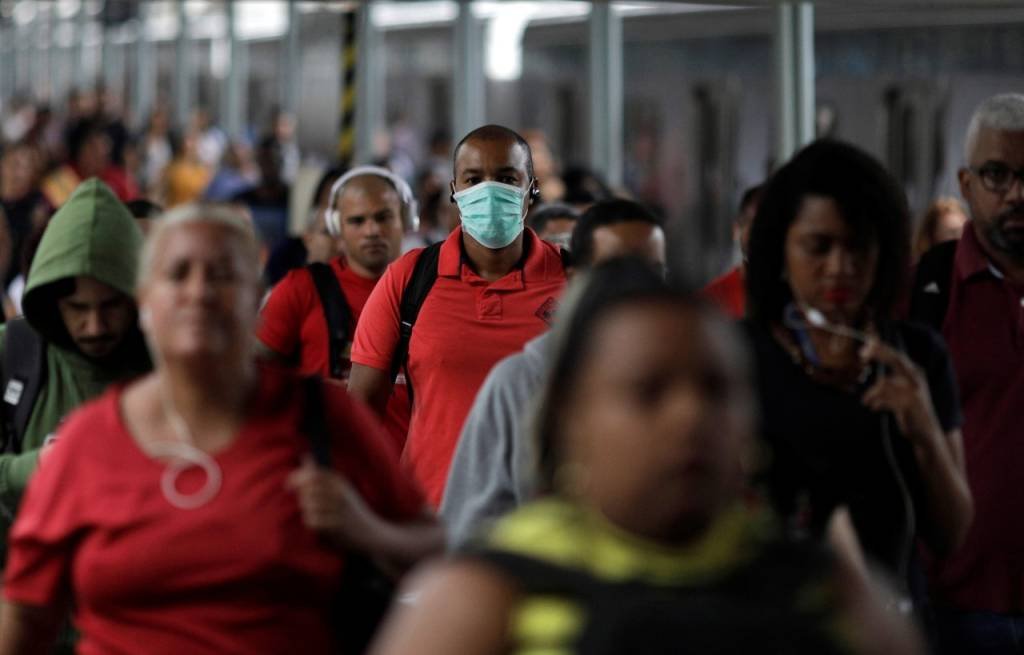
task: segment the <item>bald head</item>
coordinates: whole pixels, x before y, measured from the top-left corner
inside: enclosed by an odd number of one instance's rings
[[[494,124],[490,124],[474,129],[462,138],[456,146],[453,153],[453,161],[457,162],[460,151],[467,142],[482,143],[500,143],[515,144],[525,152],[526,170],[530,178],[534,177],[534,170],[531,149],[525,139],[516,132],[506,127]]]

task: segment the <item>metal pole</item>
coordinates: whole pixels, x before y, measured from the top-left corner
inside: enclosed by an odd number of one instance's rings
[[[185,7],[185,0],[177,0],[178,31],[175,46],[175,72],[173,89],[175,101],[175,110],[174,114],[175,124],[181,130],[186,126],[191,108],[191,57],[188,49],[189,33],[188,19]],[[226,3],[230,7],[234,3]]]
[[[473,14],[471,2],[460,2],[458,15],[455,24],[455,53],[453,89],[452,135],[457,140],[473,129],[483,124],[485,120],[486,92],[484,65],[483,22]]]
[[[84,45],[85,35],[88,19],[86,12],[85,3],[81,3],[77,12],[72,19],[73,30],[72,35],[72,45],[70,52],[72,69],[71,85],[80,89],[86,87],[85,51]]]
[[[138,16],[135,27],[136,35],[135,47],[136,51],[136,58],[134,70],[135,78],[133,87],[134,95],[134,116],[141,126],[147,122],[152,107],[156,76],[153,65],[152,47],[149,41],[148,26],[148,4],[140,3]]]
[[[340,164],[344,167],[352,166],[355,146],[355,104],[357,89],[357,69],[358,47],[356,24],[357,24],[356,10],[352,9],[343,14],[342,32],[343,36],[340,53],[341,75],[339,110],[339,134],[337,152]]]
[[[224,84],[222,99],[222,122],[227,133],[230,138],[235,138],[240,135],[242,126],[241,111],[241,97],[240,78],[242,71],[240,48],[236,26],[236,13],[234,3],[228,2],[225,6],[226,36],[229,54],[228,59],[227,77]]]
[[[815,138],[814,120],[815,105],[814,70],[814,25],[813,6],[810,2],[788,3],[778,5],[775,41],[775,54],[778,124],[777,158],[779,163],[784,162],[798,149]]]
[[[300,16],[297,0],[288,0],[288,28],[284,37],[280,81],[280,105],[283,110],[294,114],[296,109],[300,92],[300,82],[301,78],[300,61],[301,56],[300,43]]]
[[[359,29],[357,65],[357,78],[363,83],[357,84],[355,124],[356,130],[356,139],[355,146],[356,162],[365,163],[370,162],[375,154],[373,150],[374,137],[380,127],[384,111],[384,77],[382,69],[383,50],[380,46],[380,35],[372,22],[372,6],[367,2],[360,9],[358,20]]]
[[[594,3],[591,7],[589,52],[590,102],[590,147],[591,163],[604,174],[609,184],[613,186],[621,185],[623,169],[623,56],[622,19],[614,10],[610,3]]]

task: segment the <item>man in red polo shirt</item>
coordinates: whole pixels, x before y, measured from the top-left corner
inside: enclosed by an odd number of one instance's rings
[[[939,644],[942,653],[1024,653],[1021,637],[1024,632],[1024,464],[1024,95],[1006,94],[989,98],[978,107],[970,122],[966,139],[967,166],[958,172],[961,193],[970,207],[971,219],[953,253],[946,311],[940,325],[953,359],[965,417],[963,439],[966,468],[975,508],[974,520],[964,545],[950,556],[932,563],[929,572],[932,599],[936,607]],[[923,280],[919,274],[916,292],[939,294],[947,279]]]
[[[416,210],[412,192],[405,183],[386,170],[364,165],[351,170],[335,182],[330,193],[326,211],[336,213],[327,216],[327,230],[338,238],[346,255],[335,257],[328,264],[339,285],[351,318],[347,331],[348,347],[339,354],[340,378],[347,378],[352,336],[368,298],[389,264],[401,254],[401,243],[405,225],[415,223]],[[306,267],[291,271],[275,286],[262,311],[257,335],[266,356],[273,361],[296,366],[304,374],[331,377],[330,350],[326,315],[310,269]],[[400,444],[404,443],[410,415],[408,399],[403,383],[389,399],[386,426]]]
[[[739,319],[745,315],[746,297],[744,276],[750,230],[763,190],[763,184],[745,190],[741,199],[739,213],[733,223],[733,240],[740,245],[742,261],[732,269],[712,281],[701,292],[716,304],[729,316]]]
[[[407,369],[414,399],[410,429],[403,459],[435,508],[440,504],[451,458],[463,423],[479,387],[493,365],[545,330],[566,279],[559,248],[540,239],[532,230],[524,229],[525,214],[538,193],[529,147],[520,135],[502,126],[489,125],[473,130],[455,147],[452,197],[459,209],[461,224],[440,247],[436,281],[421,307],[409,345]],[[400,337],[399,303],[421,250],[413,250],[391,265],[369,298],[356,330],[349,387],[351,393],[382,412],[391,388],[389,369]]]

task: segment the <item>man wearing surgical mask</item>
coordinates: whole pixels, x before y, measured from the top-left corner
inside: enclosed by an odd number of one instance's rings
[[[560,248],[542,240],[523,223],[530,206],[539,194],[528,144],[514,130],[489,124],[471,132],[455,147],[451,199],[458,207],[461,224],[439,248],[436,280],[419,311],[410,339],[405,370],[413,390],[413,413],[403,459],[435,508],[440,504],[450,463],[462,424],[487,373],[497,361],[522,349],[525,343],[547,329],[566,278]],[[382,414],[393,384],[389,373],[400,337],[399,305],[422,249],[409,252],[391,265],[369,297],[357,327],[351,357],[349,391]]]

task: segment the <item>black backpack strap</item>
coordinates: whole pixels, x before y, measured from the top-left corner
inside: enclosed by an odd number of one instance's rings
[[[327,324],[330,378],[342,378],[344,373],[343,357],[352,319],[352,313],[346,301],[338,279],[328,264],[316,262],[306,266],[312,278],[318,294]]]
[[[302,381],[305,403],[302,424],[302,431],[309,440],[311,453],[318,467],[327,468],[331,467],[330,446],[330,440],[326,423],[325,406],[323,396],[323,383],[318,376],[306,376]]]
[[[438,242],[422,250],[414,266],[412,274],[402,294],[399,310],[400,330],[399,339],[392,358],[390,376],[393,385],[402,369],[406,368],[406,383],[411,404],[413,393],[407,369],[408,353],[413,329],[423,303],[437,278],[439,255],[443,242]]]
[[[17,453],[21,451],[21,443],[38,394],[45,376],[44,360],[45,348],[45,341],[28,323],[22,316],[8,322],[6,326],[2,377],[5,441],[2,449],[4,453]]]
[[[910,319],[930,326],[940,333],[949,303],[952,284],[955,255],[958,242],[948,241],[937,245],[925,253],[919,261],[915,274],[911,295],[909,315]]]
[[[561,259],[563,267],[563,270],[567,271],[573,267],[575,263],[571,252],[564,248],[559,248],[560,252]]]

